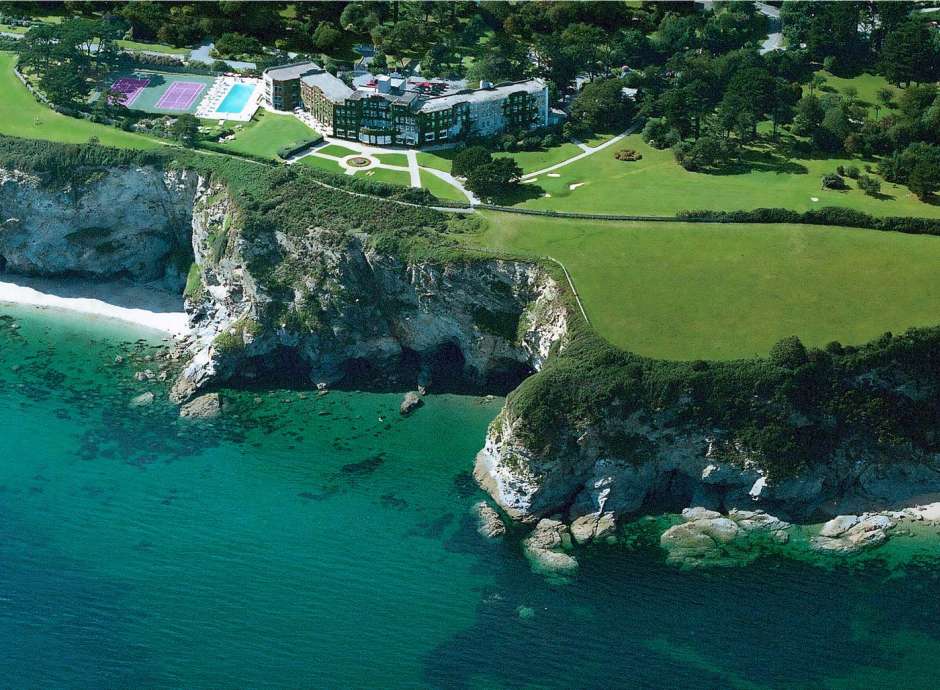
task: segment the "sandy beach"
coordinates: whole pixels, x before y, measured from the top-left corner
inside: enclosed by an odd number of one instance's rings
[[[79,279],[48,279],[17,276],[3,276],[6,280],[0,281],[0,304],[5,303],[66,310],[128,322],[178,336],[189,333],[187,317],[183,309],[182,297],[168,292],[158,287],[137,285],[122,281],[99,282]]]

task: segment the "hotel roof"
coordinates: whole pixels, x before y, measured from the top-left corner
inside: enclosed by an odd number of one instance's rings
[[[290,64],[274,67],[264,70],[264,74],[279,81],[284,81],[296,79],[308,74],[313,71],[321,70],[320,66],[311,61]]]

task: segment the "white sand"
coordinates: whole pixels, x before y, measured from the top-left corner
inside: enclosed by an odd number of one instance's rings
[[[556,178],[560,177],[560,174],[556,173],[548,173],[547,176],[549,177]]]
[[[587,183],[579,182],[581,183],[574,183],[569,185],[569,190],[574,190],[581,186],[582,186]]]
[[[79,280],[52,280],[28,278],[16,276],[17,283],[0,281],[0,303],[7,303],[47,308],[63,309],[86,314],[121,320],[175,335],[181,335],[189,332],[187,316],[183,310],[182,298],[159,289],[119,282],[108,282],[102,283]]]
[[[811,201],[816,202],[820,201],[819,200],[819,198],[817,197],[811,197]]]

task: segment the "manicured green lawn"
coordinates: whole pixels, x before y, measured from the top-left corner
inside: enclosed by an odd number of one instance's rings
[[[345,170],[337,162],[329,159],[311,155],[300,158],[297,163],[305,166],[319,168],[337,174],[345,174]]]
[[[340,158],[344,158],[358,153],[357,151],[335,144],[330,144],[317,149],[318,152]]]
[[[578,146],[569,142],[565,142],[559,146],[544,150],[507,153],[501,152],[493,155],[497,157],[508,157],[514,159],[520,166],[524,173],[533,172],[566,160],[583,152]],[[457,151],[451,149],[430,152],[422,151],[417,154],[417,159],[420,166],[433,168],[447,172],[451,172],[451,162]]]
[[[417,161],[419,166],[437,169],[449,173],[452,166],[452,160],[456,152],[454,149],[446,149],[432,152],[422,151],[417,152]]]
[[[595,147],[607,142],[608,141],[613,138],[616,134],[612,133],[596,133],[584,142],[582,142],[591,147]]]
[[[356,172],[357,177],[365,178],[373,181],[402,186],[410,187],[410,176],[408,172],[379,168],[375,168],[370,170]]]
[[[121,39],[114,42],[123,49],[133,51],[145,51],[179,55],[188,54],[192,51],[188,48],[178,48],[166,44],[154,43],[145,43]]]
[[[97,137],[101,144],[127,148],[156,148],[161,144],[154,139],[85,120],[65,116],[55,112],[38,102],[16,77],[13,71],[16,58],[12,53],[0,53],[0,134],[70,143],[85,143],[92,137]]]
[[[502,251],[552,257],[563,262],[571,274],[593,326],[613,344],[644,355],[675,359],[730,359],[766,353],[782,337],[797,335],[808,345],[821,346],[832,340],[858,345],[887,331],[902,332],[909,327],[940,323],[940,282],[935,279],[940,260],[940,238],[856,229],[795,225],[764,225],[608,222],[534,217],[486,211],[487,229],[466,241]]]
[[[493,157],[509,157],[516,161],[525,173],[533,172],[561,162],[584,152],[577,146],[569,142],[565,142],[559,146],[544,150],[528,151],[522,151],[511,153],[498,153]]]
[[[17,26],[13,26],[5,24],[0,24],[0,32],[20,34],[24,34],[28,31],[28,27]]]
[[[278,149],[290,143],[315,136],[316,132],[291,115],[282,115],[259,110],[252,121],[242,130],[237,133],[235,139],[219,144],[222,148],[237,153],[242,153],[275,159]]]
[[[825,206],[844,206],[881,216],[890,215],[940,217],[940,206],[923,203],[904,187],[883,182],[881,199],[867,196],[848,179],[851,190],[843,192],[821,190],[821,176],[834,170],[838,164],[863,166],[862,162],[845,159],[783,159],[779,157],[763,160],[758,157],[750,162],[750,170],[737,174],[709,174],[688,172],[676,163],[670,150],[656,150],[646,144],[638,133],[618,143],[554,171],[557,177],[539,176],[535,185],[525,185],[526,191],[534,196],[538,186],[551,197],[537,196],[520,203],[528,208],[604,213],[648,215],[672,215],[681,210],[703,209],[732,210],[765,207],[782,207],[802,211]],[[615,148],[634,148],[643,155],[643,160],[632,162],[619,161],[614,158]]]
[[[382,154],[375,156],[379,161],[384,164],[404,167],[408,167],[408,160],[406,154],[400,153],[391,153],[387,154]]]
[[[460,190],[429,172],[421,170],[420,173],[421,186],[427,189],[438,198],[448,200],[466,202],[467,198]]]
[[[880,117],[890,114],[892,109],[883,107],[876,93],[883,88],[889,88],[895,95],[895,103],[902,90],[890,83],[882,76],[865,73],[852,78],[846,78],[838,77],[824,70],[819,70],[817,73],[826,79],[826,84],[817,95],[823,96],[828,92],[828,87],[843,95],[848,87],[855,88],[857,92],[856,99],[870,108],[876,104],[880,106]],[[804,91],[809,90],[804,86]]]

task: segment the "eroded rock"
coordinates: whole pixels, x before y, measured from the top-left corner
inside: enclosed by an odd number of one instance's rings
[[[570,575],[577,571],[578,563],[576,559],[565,551],[570,549],[572,545],[568,527],[558,519],[545,518],[539,521],[531,533],[523,542],[524,553],[535,571],[549,574]]]
[[[506,531],[506,527],[497,511],[484,501],[480,501],[473,506],[471,512],[477,517],[477,531],[481,536],[491,539],[496,539],[502,537]]]
[[[409,391],[404,397],[400,405],[400,414],[404,416],[408,416],[415,410],[423,405],[423,401],[417,392],[413,391]]]
[[[222,411],[222,404],[221,399],[218,393],[209,393],[198,397],[183,405],[180,410],[180,417],[206,419],[215,418],[221,415]]]

